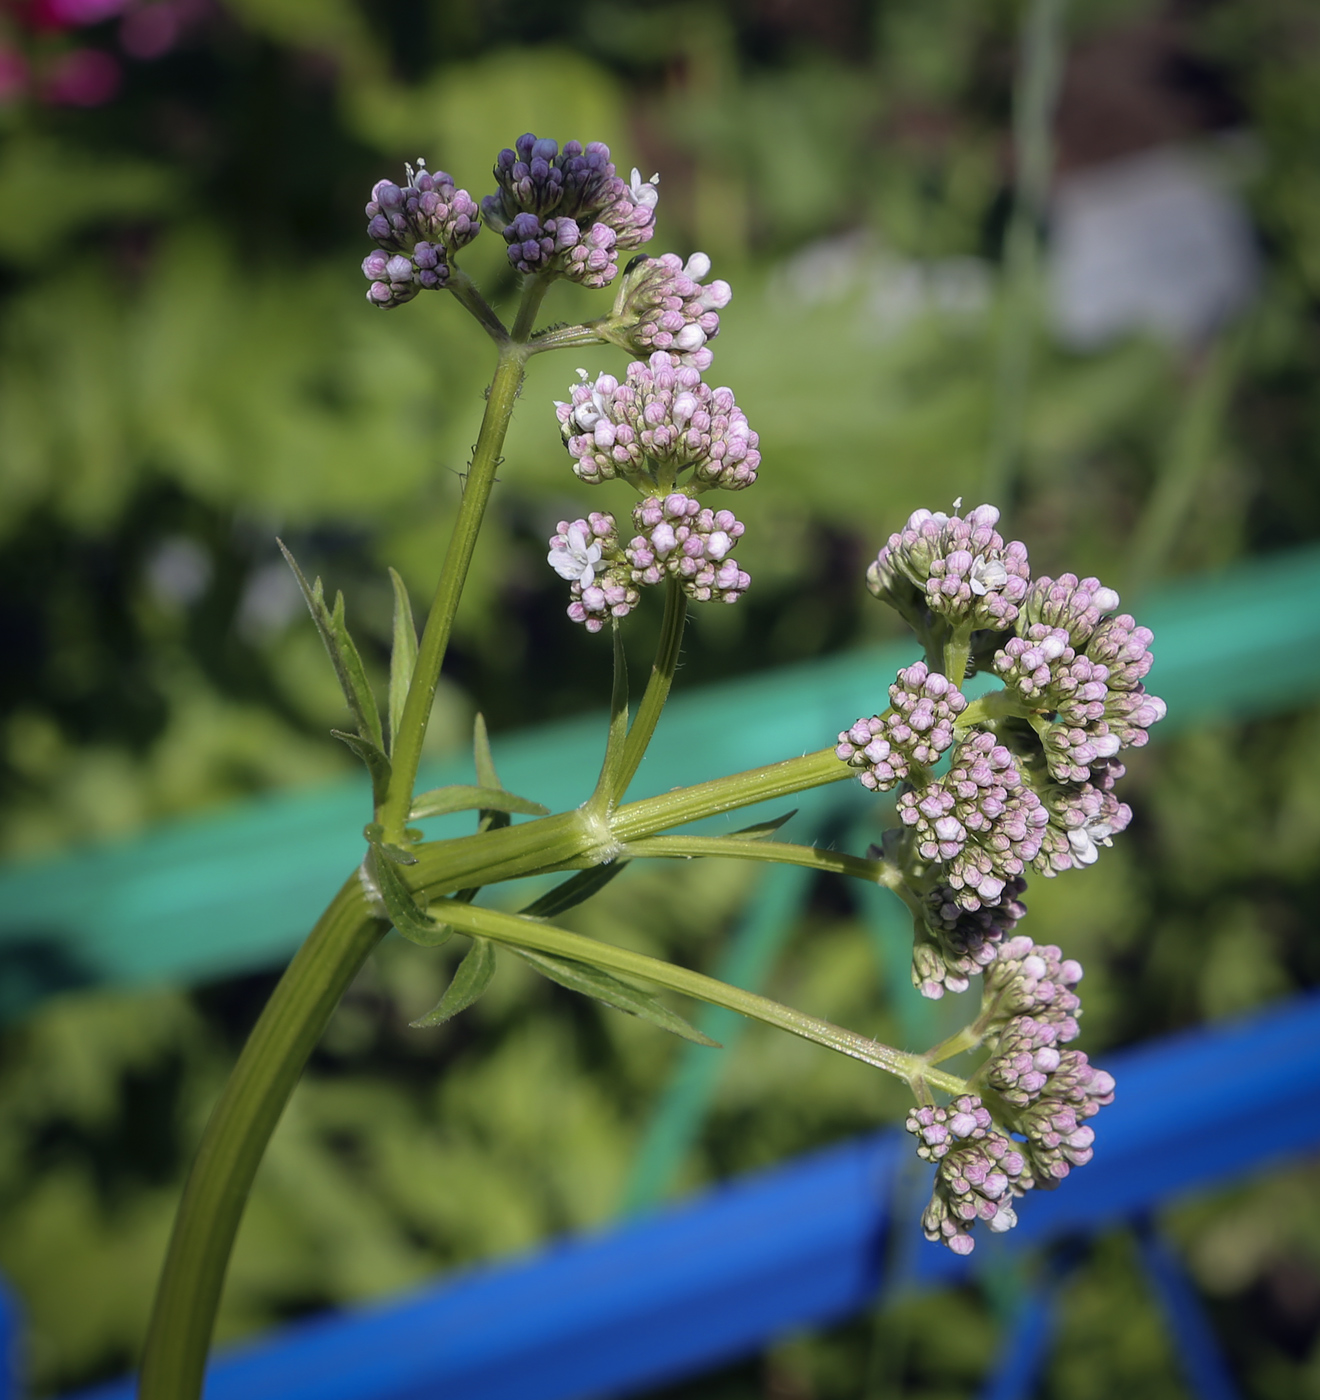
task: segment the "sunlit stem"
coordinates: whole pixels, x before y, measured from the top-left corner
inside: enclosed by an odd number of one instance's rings
[[[666,578],[665,608],[657,650],[647,687],[639,706],[636,718],[628,734],[616,779],[615,800],[621,798],[635,775],[653,735],[668,696],[678,664],[686,615],[687,599],[676,579]]]
[[[526,285],[511,339],[503,341],[457,516],[419,648],[416,664],[391,756],[392,769],[385,798],[378,815],[386,841],[402,845],[426,729],[455,617],[501,457],[502,448],[525,371],[526,339],[548,284],[536,278]]]
[[[916,1075],[948,1093],[964,1092],[965,1080],[928,1067],[921,1056],[896,1049],[745,990],[647,956],[569,932],[555,926],[490,909],[441,901],[433,905],[433,914],[461,931],[478,934],[496,941],[572,959],[716,1005],[786,1031],[883,1070],[910,1083]]]

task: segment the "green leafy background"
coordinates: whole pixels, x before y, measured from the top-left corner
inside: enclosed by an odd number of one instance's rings
[[[363,302],[361,206],[373,181],[421,153],[480,195],[494,152],[524,131],[610,141],[620,165],[663,172],[659,251],[706,249],[735,288],[714,363],[761,435],[763,479],[738,501],[755,588],[737,609],[698,610],[685,651],[685,687],[897,634],[860,585],[865,561],[913,507],[977,497],[993,420],[996,354],[1014,307],[1000,292],[1018,6],[968,1],[589,5],[461,0],[231,0],[199,13],[172,54],[129,66],[123,94],[96,112],[16,101],[0,110],[0,848],[12,860],[113,837],[257,792],[341,775],[352,760],[324,732],[344,719],[333,676],[275,550],[275,533],[349,600],[349,620],[378,682],[386,673],[393,564],[420,600],[431,590],[480,412],[490,356],[483,334],[443,297],[379,316]],[[483,1000],[442,1028],[408,1027],[439,999],[456,955],[387,941],[337,1014],[263,1166],[231,1274],[219,1335],[227,1340],[315,1308],[397,1292],[454,1264],[506,1254],[615,1213],[678,1043],[544,983],[507,957]],[[1157,139],[1251,132],[1243,185],[1266,259],[1260,296],[1240,326],[1195,354],[1136,337],[1082,357],[1024,324],[1033,359],[1013,522],[1038,567],[1134,583],[1130,546],[1216,353],[1231,355],[1226,403],[1198,444],[1193,497],[1152,566],[1158,579],[1310,540],[1320,533],[1320,23],[1303,0],[1077,0],[1066,39],[1074,61],[1116,50],[1119,77],[1156,54]],[[131,1365],[189,1149],[275,973],[217,985],[67,996],[0,1032],[0,1268],[24,1300],[34,1394],[53,1394]],[[1320,895],[1320,733],[1316,711],[1192,733],[1137,755],[1128,784],[1136,825],[1093,870],[1032,889],[1030,929],[1085,961],[1088,1052],[1248,1009],[1320,980],[1312,913]],[[549,411],[578,364],[621,370],[619,352],[534,361],[437,705],[431,752],[456,753],[479,706],[496,732],[604,704],[609,650],[564,622],[562,586],[543,565],[545,538],[562,515],[623,505],[574,482]],[[1247,1396],[1320,1396],[1320,1200],[1306,1166],[1173,1207],[1167,1214]],[[709,1397],[966,1396],[989,1365],[1010,1279],[990,1288],[901,1301],[879,1316],[781,1345],[681,1392]],[[894,1119],[903,1096],[867,1069],[755,1029],[727,1054],[711,1114],[674,1187],[680,1191]],[[1068,1288],[1047,1394],[1145,1399],[1186,1393],[1125,1235],[1102,1240]],[[756,877],[751,870],[699,864],[631,871],[567,919],[573,927],[710,970]],[[819,880],[768,989],[791,1004],[897,1041],[906,1027],[848,891]],[[11,17],[8,37],[39,67],[75,41],[115,50],[114,22],[71,36],[33,35]],[[512,290],[497,239],[483,235],[465,265],[502,295]],[[202,581],[187,598],[158,582],[171,556]],[[560,288],[551,315],[597,315],[598,300]],[[641,666],[659,622],[645,609],[627,638]]]

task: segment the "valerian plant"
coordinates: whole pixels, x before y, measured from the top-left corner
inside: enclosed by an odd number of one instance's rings
[[[344,606],[294,567],[343,689],[353,728],[336,734],[366,763],[374,792],[365,853],[280,980],[208,1125],[180,1207],[157,1298],[140,1380],[143,1400],[197,1397],[232,1241],[261,1155],[308,1056],[349,983],[388,929],[427,947],[461,936],[469,946],[440,1004],[417,1024],[436,1025],[468,1007],[489,985],[502,951],[558,983],[694,1041],[706,1040],[656,995],[669,991],[728,1008],[867,1063],[907,1082],[916,1101],[905,1125],[937,1172],[924,1232],[960,1254],[972,1250],[974,1224],[1007,1230],[1027,1189],[1053,1187],[1092,1155],[1091,1117],[1114,1096],[1113,1079],[1067,1045],[1077,1036],[1079,965],[1018,933],[1028,870],[1046,877],[1092,862],[1131,817],[1114,793],[1122,748],[1142,744],[1165,707],[1144,689],[1152,639],[1096,579],[1030,577],[1026,547],[1001,537],[995,508],[915,513],[878,553],[866,581],[917,633],[925,658],[899,672],[879,713],[858,719],[820,751],[636,801],[625,800],[671,689],[689,603],[737,603],[752,581],[735,556],[745,532],[732,510],[702,498],[753,487],[762,464],[757,439],[729,389],[705,382],[729,292],[704,255],[619,258],[652,239],[658,179],[621,178],[602,143],[563,145],[527,134],[496,159],[496,191],[478,203],[442,172],[408,167],[405,185],[379,181],[365,210],[375,249],[363,263],[373,307],[395,308],[428,292],[446,292],[481,323],[496,348],[493,380],[436,592],[419,639],[406,590],[397,575],[389,694],[383,714],[347,628]],[[478,720],[474,784],[415,792],[422,742],[453,623],[528,359],[549,351],[609,344],[638,356],[622,378],[582,371],[554,412],[576,477],[615,506],[558,523],[547,561],[568,586],[567,618],[592,633],[613,632],[615,679],[598,780],[581,807],[557,814],[503,789]],[[560,928],[554,921],[638,859],[714,856],[792,863],[889,887],[912,911],[914,984],[929,998],[965,991],[981,975],[980,1011],[963,1030],[924,1053],[908,1053],[701,974]],[[853,777],[875,792],[897,791],[898,825],[863,857],[775,840],[774,821],[727,837],[676,831],[707,817]],[[504,240],[522,292],[508,327],[457,262],[483,226]],[[651,588],[664,593],[661,640],[640,702],[631,718],[619,627]],[[534,329],[543,298],[558,279],[617,292],[607,313],[583,324]],[[556,871],[568,877],[518,914],[475,903],[485,886]],[[432,842],[412,823],[467,809],[478,814],[474,835]],[[1003,686],[972,700],[962,689],[973,672],[993,672]],[[966,1077],[939,1066],[979,1046],[986,1058]]]

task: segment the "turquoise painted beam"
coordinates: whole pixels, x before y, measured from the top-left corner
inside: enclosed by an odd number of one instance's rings
[[[51,993],[78,985],[192,982],[276,965],[287,957],[363,851],[361,829],[369,814],[366,782],[348,780],[310,790],[288,792],[172,824],[132,839],[0,870],[0,1015],[17,1015]],[[1320,547],[1245,563],[1169,587],[1139,608],[1158,636],[1152,687],[1169,702],[1170,716],[1156,735],[1194,724],[1285,710],[1320,692]],[[866,649],[679,695],[672,701],[637,780],[636,796],[823,747],[854,717],[880,709],[893,671],[915,655],[910,645]],[[494,744],[503,779],[510,788],[558,808],[579,803],[590,791],[605,733],[601,715],[509,734]],[[796,839],[808,839],[823,802],[848,801],[850,784],[804,802]],[[473,780],[469,763],[432,766],[423,776],[424,785]],[[466,829],[459,819],[448,819],[454,832]]]

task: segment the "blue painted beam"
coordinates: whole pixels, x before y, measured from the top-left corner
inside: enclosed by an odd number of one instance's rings
[[[557,1244],[530,1258],[466,1272],[399,1301],[301,1323],[217,1358],[208,1376],[207,1400],[552,1400],[631,1392],[664,1384],[754,1352],[782,1332],[843,1320],[871,1302],[879,1284],[890,1195],[911,1149],[906,1135],[890,1131],[848,1143],[728,1185],[614,1230]],[[1320,1147],[1320,993],[1294,999],[1247,1020],[1201,1029],[1105,1058],[1118,1081],[1117,1101],[1102,1112],[1096,1159],[1053,1193],[1033,1192],[1020,1204],[1018,1230],[983,1240],[970,1260],[909,1237],[918,1231],[912,1218],[898,1220],[914,1286],[960,1282],[1001,1254],[1112,1226],[1188,1190],[1209,1188]],[[129,1381],[83,1393],[77,1400],[131,1400]]]

